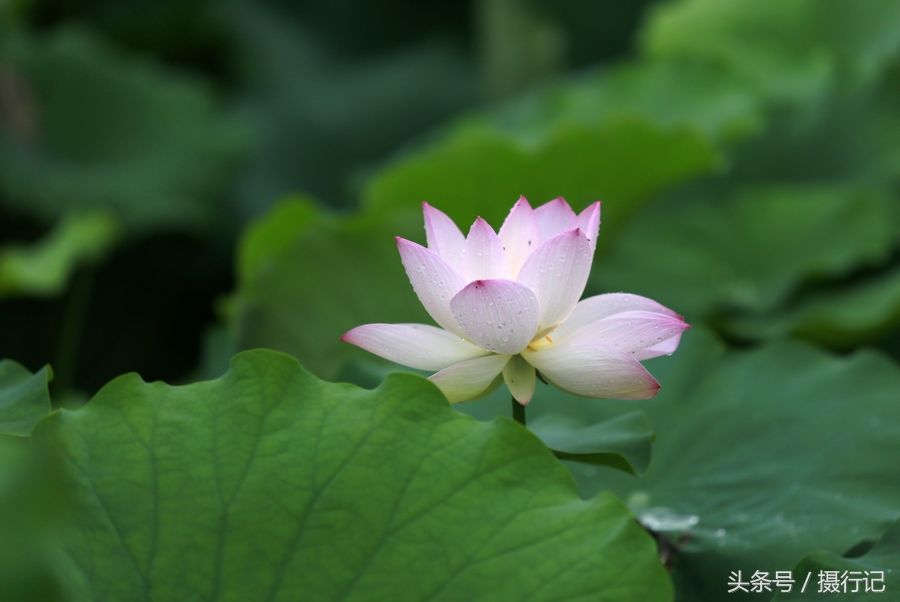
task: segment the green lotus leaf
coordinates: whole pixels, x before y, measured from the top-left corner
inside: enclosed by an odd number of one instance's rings
[[[52,374],[50,368],[46,367],[33,374],[19,364],[11,360],[1,360],[0,365],[0,435],[9,435],[27,437],[36,423],[51,411],[51,403],[48,387]]]
[[[855,602],[867,602],[879,596],[887,596],[900,590],[900,522],[898,522],[868,551],[864,555],[857,557],[847,557],[828,552],[817,552],[805,557],[792,572],[795,581],[804,581],[809,574],[809,583],[805,592],[799,582],[787,592],[775,594],[774,601],[811,599],[812,594],[820,591],[820,580],[827,581],[826,571],[835,573],[836,591],[830,592],[844,600]]]
[[[71,599],[66,594],[56,561],[56,545],[68,519],[69,490],[64,486],[65,476],[56,454],[35,449],[27,438],[0,433],[0,533],[0,581],[3,599],[12,602],[63,602]]]
[[[70,28],[34,36],[17,36],[7,41],[0,52],[16,94],[14,119],[4,126],[4,135],[0,136],[0,190],[4,204],[11,210],[46,221],[58,219],[61,214],[105,211],[133,230],[166,227],[201,228],[222,217],[213,197],[225,188],[233,162],[241,146],[243,134],[218,112],[209,90],[194,80],[170,75],[157,66],[123,54],[80,29]]]
[[[900,32],[892,25],[900,15],[900,5],[889,0],[880,0],[862,5],[851,0],[799,0],[790,2],[766,1],[753,3],[721,2],[714,0],[688,0],[659,6],[652,14],[642,34],[644,50],[651,56],[700,62],[741,77],[754,84],[762,94],[775,100],[807,101],[826,91],[828,86],[838,81],[843,86],[870,83],[897,55],[900,45]]]
[[[342,333],[360,324],[376,322],[426,322],[430,320],[412,290],[401,265],[394,240],[394,235],[416,231],[422,233],[421,216],[418,212],[385,223],[365,216],[345,219],[321,213],[306,200],[294,199],[281,204],[246,232],[239,254],[238,288],[228,307],[231,327],[239,348],[267,347],[290,353],[319,374],[333,378],[347,359],[367,355],[340,341]]]
[[[825,292],[815,290],[776,314],[764,313],[753,313],[736,316],[723,325],[729,333],[743,339],[752,340],[771,337],[794,335],[824,345],[840,349],[847,349],[860,344],[889,337],[900,324],[900,269],[892,269],[838,289]]]
[[[376,175],[364,191],[365,209],[375,215],[418,208],[424,199],[444,211],[464,229],[479,215],[498,227],[516,199],[524,194],[535,206],[562,195],[575,207],[579,208],[599,199],[604,201],[604,235],[608,238],[642,203],[658,192],[690,178],[715,170],[718,166],[718,153],[707,138],[693,128],[661,126],[645,118],[624,115],[604,121],[601,125],[562,125],[528,143],[488,127],[464,127],[440,142],[387,167]]]
[[[118,235],[119,227],[115,220],[104,214],[71,215],[63,220],[40,241],[30,245],[10,245],[0,250],[0,296],[20,295],[49,296],[57,295],[64,290],[73,272],[82,265],[96,262],[111,249]]]
[[[646,473],[638,479],[608,468],[569,463],[585,495],[610,488],[622,495],[644,524],[661,535],[671,552],[676,590],[682,600],[728,600],[726,584],[730,571],[790,570],[806,555],[818,550],[840,555],[864,542],[878,539],[900,516],[900,465],[896,461],[896,443],[900,438],[900,368],[875,352],[860,352],[842,359],[796,342],[776,342],[752,351],[726,351],[708,334],[696,328],[688,333],[678,352],[650,367],[663,386],[655,400],[628,403],[628,408],[645,410],[657,432],[652,461]],[[582,400],[600,420],[623,412],[622,403]],[[554,400],[555,411],[565,411],[564,401]]]
[[[666,199],[634,217],[593,270],[591,288],[598,291],[622,290],[646,295],[674,308],[692,320],[732,308],[757,311],[770,310],[784,303],[802,283],[844,276],[861,265],[877,265],[888,257],[896,239],[895,229],[896,201],[892,196],[875,190],[819,185],[786,185],[747,187],[727,198]],[[841,235],[849,231],[857,232],[857,237]]]
[[[650,422],[644,412],[637,411],[626,413],[606,421],[586,424],[559,414],[546,413],[531,421],[528,426],[547,446],[554,450],[561,459],[611,466],[636,474],[644,472],[649,464],[651,447],[654,435]]]
[[[293,357],[261,350],[238,354],[224,378],[180,387],[144,382],[132,374],[114,380],[78,411],[61,410],[41,423],[34,436],[40,449],[62,450],[76,491],[74,528],[64,548],[66,584],[76,599],[342,600],[670,600],[671,589],[653,543],[618,500],[605,494],[583,501],[565,469],[535,437],[508,419],[484,423],[453,411],[436,387],[416,375],[393,375],[374,391],[320,381],[301,369]]]
[[[462,127],[493,128],[527,143],[539,140],[563,126],[587,125],[595,127],[627,117],[643,119],[662,127],[684,127],[700,132],[717,143],[734,143],[758,132],[766,121],[761,99],[745,82],[725,72],[700,65],[648,60],[628,63],[605,68],[598,73],[589,73],[506,103],[496,110],[471,117],[462,122]]]

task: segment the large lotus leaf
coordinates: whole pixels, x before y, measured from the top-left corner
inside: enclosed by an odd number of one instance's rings
[[[0,188],[5,203],[17,211],[46,220],[56,219],[64,213],[103,209],[130,227],[144,228],[173,225],[195,227],[221,217],[212,197],[225,188],[239,142],[234,126],[219,113],[208,90],[197,82],[168,74],[157,66],[123,55],[80,30],[70,29],[34,37],[16,37],[4,47],[9,79],[13,80],[18,110],[0,138]]]
[[[71,275],[80,265],[94,263],[112,248],[118,233],[118,223],[105,214],[71,215],[59,223],[52,231],[39,241],[30,245],[11,245],[0,249],[0,296],[19,295],[50,296],[58,294],[63,291]]]
[[[0,435],[28,436],[36,423],[50,412],[51,406],[48,387],[52,372],[46,367],[33,374],[19,364],[11,360],[1,360],[0,365]]]
[[[40,447],[61,448],[76,489],[76,527],[65,547],[67,583],[76,599],[343,600],[668,600],[672,593],[652,542],[614,497],[602,494],[588,501],[579,498],[569,474],[537,439],[508,419],[482,423],[453,411],[435,387],[417,376],[394,375],[373,391],[318,381],[287,356],[266,350],[238,354],[222,379],[179,387],[145,383],[133,374],[114,380],[80,410],[59,412],[41,423],[34,436]]]
[[[796,583],[790,590],[776,595],[774,600],[809,600],[813,593],[833,594],[841,600],[848,600],[852,602],[866,602],[900,592],[900,522],[898,522],[881,538],[871,550],[859,557],[845,557],[829,552],[817,552],[805,557],[792,572]],[[805,582],[809,575],[808,587],[804,590],[801,582]],[[829,588],[828,582],[837,583]]]
[[[694,60],[712,65],[745,78],[767,96],[776,99],[808,100],[838,80],[843,85],[872,81],[900,50],[900,31],[894,25],[900,14],[900,4],[890,0],[876,0],[862,5],[852,0],[797,0],[790,2],[771,0],[749,3],[708,0],[686,0],[660,6],[653,13],[643,33],[643,45],[650,56]]]
[[[269,347],[290,353],[319,374],[333,377],[347,358],[364,354],[339,340],[343,333],[359,324],[375,322],[431,322],[416,297],[402,268],[394,240],[394,235],[417,231],[419,240],[424,237],[419,213],[388,226],[372,219],[360,218],[341,219],[320,214],[310,203],[298,200],[283,203],[248,231],[241,245],[238,288],[230,308],[232,329],[240,348]]]
[[[896,202],[890,195],[851,188],[830,186],[782,186],[743,189],[730,198],[667,199],[636,216],[603,255],[598,256],[591,286],[595,291],[622,290],[651,296],[693,319],[728,308],[768,310],[785,301],[802,284],[813,280],[842,277],[860,266],[877,264],[889,255],[896,239]]]
[[[804,555],[820,549],[841,555],[860,543],[877,539],[900,515],[900,468],[896,451],[900,433],[900,369],[880,355],[866,351],[841,359],[800,343],[782,342],[743,352],[725,351],[710,335],[696,329],[689,332],[674,357],[652,361],[651,369],[662,384],[660,396],[647,402],[628,402],[627,408],[646,410],[657,433],[649,470],[638,479],[607,468],[569,463],[585,495],[611,487],[625,497],[643,524],[663,534],[674,549],[674,576],[680,600],[728,600],[725,587],[730,571],[791,570]],[[568,399],[558,396],[546,400],[555,412],[591,412],[597,422],[624,412],[623,402]],[[542,404],[540,391],[532,403]]]
[[[417,207],[426,199],[466,227],[479,215],[499,226],[515,199],[524,194],[536,205],[561,195],[578,208],[599,199],[604,201],[604,231],[606,236],[650,196],[687,179],[711,171],[717,165],[717,156],[708,139],[694,129],[663,127],[643,118],[621,116],[597,126],[561,126],[529,143],[486,127],[465,127],[442,141],[386,168],[371,181],[365,192],[366,208],[376,214]]]
[[[758,339],[777,336],[796,335],[817,343],[840,349],[847,349],[865,342],[882,339],[892,333],[900,323],[900,268],[895,268],[866,279],[832,290],[814,290],[787,308],[776,313],[752,313],[735,316],[723,325],[728,333],[743,339]]]

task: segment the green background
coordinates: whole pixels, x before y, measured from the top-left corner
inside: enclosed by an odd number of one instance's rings
[[[900,594],[900,89],[900,0],[811,0],[623,2],[492,0],[440,4],[393,0],[321,2],[0,0],[0,359],[0,466],[0,595],[1,600],[94,600],[407,599],[726,600],[729,571],[884,570],[888,594],[839,599],[887,599]],[[602,229],[586,295],[617,290],[646,295],[678,311],[693,325],[677,354],[647,364],[663,386],[657,399],[638,403],[578,399],[541,385],[528,409],[530,434],[509,422],[506,393],[449,409],[433,386],[338,340],[343,332],[362,323],[428,321],[402,270],[392,237],[424,241],[419,204],[425,199],[466,227],[480,214],[496,227],[520,194],[536,205],[562,194],[577,209],[602,199]],[[450,504],[428,494],[471,481],[474,488]],[[334,469],[363,440],[364,460]],[[775,598],[817,599],[814,591]]]

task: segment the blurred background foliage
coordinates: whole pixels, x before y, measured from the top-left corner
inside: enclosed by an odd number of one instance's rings
[[[288,351],[320,377],[374,384],[389,367],[339,342],[340,333],[363,322],[427,321],[398,262],[392,236],[424,240],[419,204],[426,199],[466,226],[479,214],[497,226],[519,194],[538,204],[563,194],[577,209],[603,199],[601,236],[588,293],[624,290],[648,295],[684,314],[699,329],[678,370],[670,366],[673,395],[696,400],[703,420],[719,420],[711,390],[726,390],[731,376],[750,384],[762,371],[797,365],[815,379],[836,370],[846,382],[883,382],[890,393],[862,386],[863,406],[875,413],[890,411],[900,347],[900,4],[895,0],[642,1],[626,2],[487,0],[457,3],[419,3],[401,0],[317,2],[46,0],[0,0],[0,357],[13,358],[33,372],[52,364],[54,403],[78,404],[111,378],[128,370],[174,383],[223,373],[233,351],[258,346]],[[820,399],[854,404],[852,387],[840,398],[807,381],[791,391],[800,413],[778,417],[785,422],[813,415]],[[700,558],[711,550],[737,560],[759,531],[719,545],[715,531],[700,533]],[[784,563],[821,545],[824,539],[773,540],[761,536]],[[770,483],[810,474],[819,456],[800,454],[795,473],[755,476]],[[852,353],[865,346],[892,360],[851,359],[842,365],[823,352]],[[765,406],[778,416],[779,387],[793,386],[788,373],[775,376]],[[878,518],[859,539],[879,534],[891,513],[880,506]],[[761,438],[747,455],[760,456],[783,440]],[[646,409],[653,423],[679,421],[650,404]],[[18,442],[2,440],[1,462],[18,454]],[[841,560],[819,554],[805,562],[831,566]],[[758,529],[778,535],[784,526],[770,520]],[[725,431],[733,441],[746,425],[728,423]],[[705,377],[707,365],[722,366],[722,376]],[[821,349],[782,343],[783,338],[800,339]],[[669,435],[674,441],[698,437],[689,430]],[[805,450],[829,445],[811,436]],[[601,405],[591,422],[613,415]],[[839,553],[853,541],[828,541]],[[832,521],[828,503],[815,511]],[[872,556],[894,548],[890,538]],[[740,499],[711,500],[728,508]]]
[[[539,203],[562,194],[576,206],[603,199],[603,237],[589,292],[626,290],[654,296],[741,346],[792,334],[841,351],[872,343],[895,353],[900,311],[898,179],[900,175],[900,27],[900,2],[879,0],[863,4],[842,0],[746,3],[694,0],[672,3],[541,3],[513,0],[427,5],[405,2],[87,2],[6,0],[2,5],[0,180],[0,324],[5,334],[0,352],[33,368],[54,363],[57,389],[90,392],[125,370],[176,381],[202,371],[216,373],[232,349],[262,345],[287,350],[325,377],[334,377],[354,351],[342,348],[335,335],[360,322],[421,319],[392,247],[391,234],[421,239],[418,206],[426,198],[464,224],[480,214],[497,224],[520,193]]]

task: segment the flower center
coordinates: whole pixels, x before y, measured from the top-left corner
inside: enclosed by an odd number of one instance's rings
[[[545,349],[554,345],[555,344],[553,340],[550,335],[543,335],[535,338],[528,344],[528,348],[534,351],[539,351]]]

